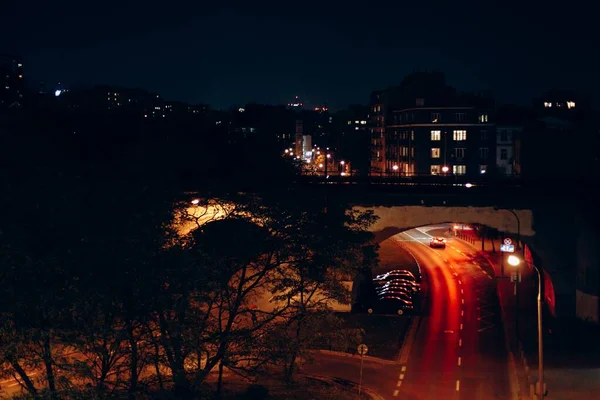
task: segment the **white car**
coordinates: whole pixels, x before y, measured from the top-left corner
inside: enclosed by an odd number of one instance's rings
[[[445,248],[446,246],[446,240],[443,238],[439,237],[435,237],[430,240],[430,247],[435,248]]]

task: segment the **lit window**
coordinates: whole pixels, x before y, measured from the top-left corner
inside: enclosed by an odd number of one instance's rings
[[[361,125],[366,125],[366,123],[367,121],[365,120],[361,120]]]
[[[481,114],[479,117],[479,122],[482,123],[487,123],[488,121],[488,115],[486,114]]]
[[[453,140],[458,141],[465,141],[467,138],[467,134],[466,130],[454,130],[453,133]]]
[[[24,65],[22,63],[18,63],[18,67],[22,67]]]
[[[485,174],[487,170],[487,165],[480,165],[479,168],[480,168],[480,172],[481,174]]]
[[[432,130],[431,133],[431,140],[433,141],[437,141],[441,140],[441,131],[437,130]]]
[[[431,158],[440,158],[440,148],[431,148]]]
[[[567,101],[567,106],[569,109],[574,108],[575,108],[575,102],[571,101]]]
[[[347,124],[350,125],[352,124],[352,121],[347,121]]]
[[[430,167],[430,171],[431,175],[438,175],[440,173],[441,169],[440,165],[431,165]]]
[[[466,165],[453,165],[453,173],[457,175],[464,175],[466,172]]]
[[[546,108],[550,108],[552,107],[552,103],[550,102],[544,102],[544,107]]]
[[[489,155],[489,149],[487,148],[480,148],[479,150],[479,154],[481,159],[487,159]]]
[[[507,160],[508,158],[508,152],[506,148],[502,148],[500,151],[500,159],[503,160]]]
[[[459,159],[463,159],[465,156],[465,148],[455,148],[454,150],[454,154],[455,158]]]
[[[401,146],[400,150],[402,158],[403,157],[407,157],[408,155],[408,147],[406,146]]]

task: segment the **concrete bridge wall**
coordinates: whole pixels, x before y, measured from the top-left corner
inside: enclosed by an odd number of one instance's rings
[[[521,239],[528,245],[534,257],[534,263],[545,271],[552,281],[556,297],[556,315],[560,317],[576,317],[593,322],[600,322],[600,305],[599,301],[600,283],[600,232],[584,211],[576,207],[567,208],[564,203],[553,203],[549,202],[529,209],[513,209],[519,218]],[[474,223],[484,225],[515,236],[519,233],[516,217],[509,211],[492,207],[407,205],[387,206],[371,205],[367,206],[353,205],[354,209],[363,211],[372,209],[379,218],[371,229],[379,242],[408,229],[447,222]]]

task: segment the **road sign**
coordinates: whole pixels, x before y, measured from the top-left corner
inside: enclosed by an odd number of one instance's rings
[[[508,246],[512,244],[512,240],[509,238],[505,238],[503,242],[504,242],[504,244]]]
[[[362,356],[366,355],[368,351],[368,349],[367,345],[363,344],[360,344],[358,347],[358,354]]]
[[[514,245],[512,245],[502,244],[500,249],[502,253],[503,252],[507,252],[512,253],[514,252]]]

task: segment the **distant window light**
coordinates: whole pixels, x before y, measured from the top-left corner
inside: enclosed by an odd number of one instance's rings
[[[365,120],[361,120],[361,125],[366,125],[367,121]]]
[[[567,101],[567,106],[569,109],[574,108],[575,108],[575,104],[576,106],[575,102],[571,101]]]
[[[487,165],[480,165],[480,172],[481,174],[485,174],[487,170]]]
[[[358,125],[356,128],[355,126],[355,130],[359,130],[359,129]]]
[[[347,124],[350,125],[352,124],[352,121],[347,121]]]
[[[431,148],[431,158],[440,158],[440,152],[441,154],[440,148]]]
[[[544,102],[544,107],[546,108],[550,108],[552,107],[552,103],[550,102]]]
[[[466,172],[466,165],[453,165],[453,173],[457,175],[464,175]]]
[[[430,165],[430,171],[431,175],[439,175],[441,170],[441,166],[439,165]]]
[[[22,63],[18,63],[17,65],[18,67],[22,67],[24,65]]]
[[[437,141],[441,140],[441,131],[439,130],[432,130],[431,133],[431,140],[433,141]]]
[[[23,77],[22,73],[21,75],[20,73],[18,76],[19,79],[22,79]]]
[[[61,95],[62,93],[62,91],[60,90],[56,90],[54,94],[55,94],[55,97],[57,97]],[[8,87],[7,88],[8,90]]]
[[[482,123],[487,123],[488,121],[488,114],[481,114],[479,117],[479,122]]]
[[[238,112],[242,113],[245,112],[245,109],[240,107],[238,110]]]
[[[465,130],[454,130],[453,133],[453,140],[458,141],[463,141],[467,139],[467,131]]]

